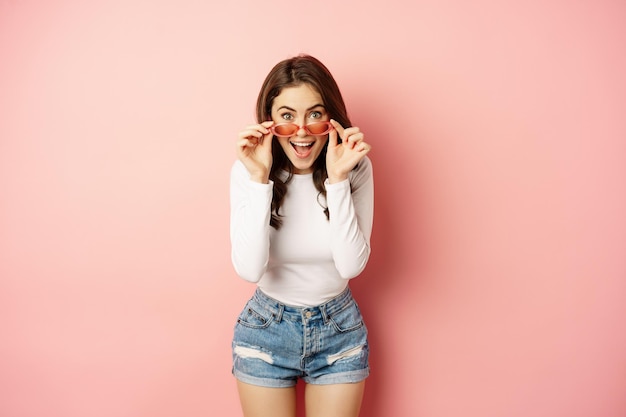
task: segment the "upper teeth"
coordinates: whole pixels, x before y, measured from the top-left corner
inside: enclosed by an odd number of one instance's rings
[[[308,146],[312,145],[313,142],[304,143],[292,142],[291,141],[292,145],[297,146]]]

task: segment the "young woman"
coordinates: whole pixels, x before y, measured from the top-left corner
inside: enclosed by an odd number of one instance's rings
[[[281,62],[270,71],[261,88],[256,105],[257,123],[244,128],[239,134],[236,147],[238,158],[231,170],[231,229],[232,259],[236,272],[244,279],[257,284],[256,291],[239,316],[235,327],[233,345],[233,373],[236,377],[243,411],[246,417],[294,417],[296,413],[296,381],[301,378],[305,383],[305,404],[307,417],[358,417],[366,378],[369,374],[367,331],[359,310],[348,287],[348,281],[362,272],[369,258],[373,213],[373,184],[371,163],[366,154],[372,149],[357,126],[352,128],[339,88],[327,68],[314,57],[301,55]]]

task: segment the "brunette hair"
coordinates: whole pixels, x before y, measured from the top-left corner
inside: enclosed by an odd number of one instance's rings
[[[262,86],[257,99],[256,110],[257,123],[261,123],[271,119],[271,111],[274,99],[281,93],[284,88],[307,84],[316,90],[321,96],[324,106],[330,117],[345,127],[351,126],[343,98],[336,82],[328,69],[318,60],[311,56],[302,54],[279,62],[268,74]],[[272,150],[273,162],[269,177],[274,183],[271,207],[272,211],[270,225],[278,230],[282,224],[280,217],[280,208],[287,192],[287,185],[291,180],[294,174],[294,167],[277,141],[276,137],[273,137]],[[316,188],[319,192],[318,196],[326,197],[324,182],[327,178],[326,161],[326,154],[328,143],[326,144],[313,166],[313,181]],[[282,170],[288,171],[287,179],[282,180],[280,174]],[[322,207],[327,218],[329,218],[329,212],[327,207]]]

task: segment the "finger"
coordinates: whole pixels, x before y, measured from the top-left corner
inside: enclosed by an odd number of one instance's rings
[[[358,127],[350,127],[352,128],[345,129],[344,134],[345,137],[354,136],[360,135],[362,138],[363,134],[359,129]]]
[[[273,132],[269,129],[266,127],[270,127],[275,123],[272,121],[267,121],[261,124],[264,130],[264,134],[261,139],[260,143],[266,147],[271,148],[271,145],[273,136]]]
[[[236,144],[238,148],[252,147],[256,146],[259,144],[259,140],[255,138],[243,138],[238,140]]]
[[[333,120],[331,120],[331,124],[334,128],[329,132],[329,141],[328,146],[332,148],[332,147],[336,147],[338,144],[338,132]],[[334,122],[340,127],[341,127],[338,123]]]
[[[249,129],[258,128],[262,126],[263,127],[270,127],[275,122],[272,120],[268,120],[270,121],[266,121],[259,123],[249,125],[245,128]]]
[[[272,139],[273,135],[270,131],[269,133],[263,136],[259,142],[260,147],[264,149],[265,149],[269,152],[271,152],[271,149],[273,140]]]
[[[256,129],[247,129],[242,131],[241,131],[238,136],[239,139],[250,138],[255,138],[259,139],[263,137],[263,132],[260,131]]]
[[[347,143],[350,148],[354,148],[355,145],[363,141],[364,139],[364,134],[358,130],[358,128],[355,130],[346,129],[345,134],[345,138],[344,142]]]
[[[244,137],[249,136],[252,131],[252,134],[257,137],[261,137],[262,135],[266,135],[270,133],[269,127],[275,122],[272,121],[268,121],[261,123],[247,126],[244,130],[240,132],[240,137]],[[258,134],[253,132],[258,132]]]
[[[371,145],[367,144],[369,143],[362,142],[357,145],[356,146],[356,150],[362,153],[368,153],[371,149]]]
[[[330,122],[332,126],[333,126],[335,130],[337,135],[342,139],[344,138],[344,133],[345,129],[336,121],[332,119],[331,118]]]
[[[271,132],[268,128],[272,126],[274,123],[271,119],[270,121],[266,121],[260,124],[261,128],[262,126],[262,131],[266,136],[270,134],[271,134]]]

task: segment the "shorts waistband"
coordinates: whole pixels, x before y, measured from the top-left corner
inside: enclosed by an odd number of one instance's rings
[[[259,288],[257,288],[252,298],[258,302],[274,315],[276,321],[281,321],[284,316],[292,318],[310,318],[321,317],[325,321],[335,313],[342,310],[353,301],[353,296],[348,286],[346,289],[339,294],[328,301],[318,306],[307,307],[293,306],[285,304],[268,296]]]

